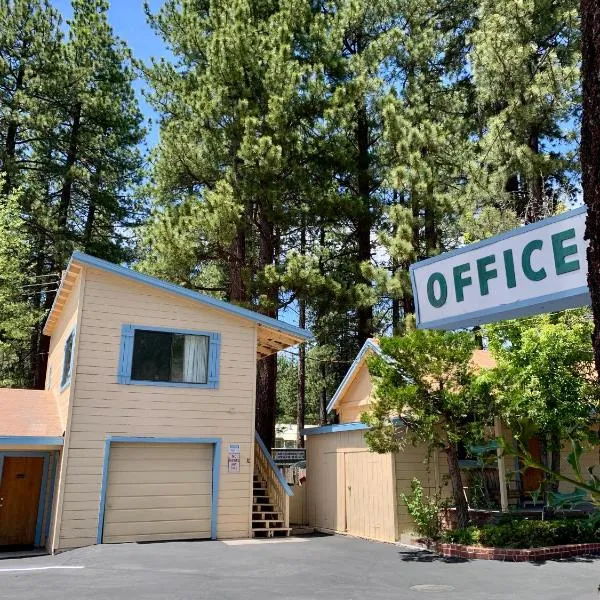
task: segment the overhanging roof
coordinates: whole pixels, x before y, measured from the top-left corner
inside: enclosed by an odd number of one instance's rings
[[[381,355],[382,353],[381,349],[375,340],[371,339],[367,339],[360,350],[349,369],[333,396],[327,407],[327,412],[329,412],[335,408],[339,400],[345,391],[351,384],[363,363],[366,359],[369,351]]]
[[[236,317],[252,321],[258,325],[257,352],[260,358],[313,338],[310,331],[261,314],[257,312],[220,300],[138,272],[80,252],[74,252],[64,274],[55,300],[48,317],[44,330],[44,335],[51,335],[74,284],[83,266],[87,266],[99,269],[128,279],[138,283],[150,286],[192,300],[210,308],[226,312]]]

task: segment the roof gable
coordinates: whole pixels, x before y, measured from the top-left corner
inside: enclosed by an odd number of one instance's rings
[[[61,282],[56,298],[49,314],[44,330],[45,335],[51,335],[68,296],[71,292],[74,282],[81,271],[82,267],[88,266],[102,270],[118,276],[174,294],[196,302],[207,307],[225,312],[235,317],[244,319],[256,323],[262,330],[258,342],[258,356],[266,356],[277,351],[307,340],[312,337],[311,332],[293,325],[229,303],[138,272],[80,252],[74,252],[71,258]]]
[[[349,369],[333,396],[327,408],[327,412],[329,412],[335,408],[356,377],[369,354],[374,353],[382,356],[382,352],[376,341],[372,339],[367,339],[360,350]]]
[[[375,353],[386,358],[377,342],[372,339],[368,339],[364,344],[349,369],[341,383],[334,394],[327,408],[327,412],[329,412],[338,406],[340,401],[347,392],[357,376],[366,360],[370,352]],[[471,365],[475,370],[486,369],[493,369],[496,365],[496,361],[489,350],[475,349],[470,361]]]

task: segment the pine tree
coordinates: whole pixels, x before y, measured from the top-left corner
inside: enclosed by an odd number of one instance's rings
[[[156,270],[187,285],[223,294],[228,300],[253,307],[270,316],[276,316],[281,303],[282,251],[303,200],[298,196],[308,185],[296,182],[306,162],[300,136],[302,125],[311,116],[312,82],[299,46],[310,19],[309,6],[297,0],[279,3],[268,0],[236,0],[231,3],[214,0],[204,3],[171,0],[149,21],[175,54],[176,62],[158,61],[145,70],[154,91],[150,99],[163,114],[154,177],[155,218],[145,234],[145,248],[154,248],[139,268]],[[276,356],[259,361],[257,380],[257,429],[267,445],[273,441],[275,419]]]
[[[43,293],[44,284],[31,275],[31,250],[27,227],[20,210],[18,192],[13,192],[8,195],[0,192],[0,385],[4,387],[25,387],[30,383],[28,367],[31,363],[30,348],[31,331],[44,315],[32,306],[30,297]],[[4,183],[3,176],[0,176],[0,183]]]
[[[480,142],[471,174],[475,188],[497,205],[503,203],[528,223],[553,213],[558,202],[564,203],[573,199],[576,189],[574,179],[577,169],[573,144],[578,106],[579,23],[576,0],[482,0],[477,11],[478,25],[470,38],[473,46],[470,58],[476,90],[476,100],[480,115]]]
[[[30,301],[33,311],[47,311],[55,298],[57,276],[75,247],[118,262],[125,257],[127,243],[123,228],[136,224],[138,208],[130,190],[138,182],[141,159],[137,146],[143,136],[140,116],[132,86],[134,75],[128,50],[113,34],[107,20],[108,4],[105,0],[73,1],[73,19],[68,23],[67,40],[63,41],[58,13],[42,0],[0,2],[0,18],[5,27],[0,30],[1,75],[0,108],[0,166],[5,175],[4,190],[17,189],[20,207],[27,231],[29,255],[21,267],[32,271],[38,282],[49,282],[32,290]],[[30,335],[30,367],[26,383],[43,388],[49,340],[41,335],[42,323],[38,321]]]

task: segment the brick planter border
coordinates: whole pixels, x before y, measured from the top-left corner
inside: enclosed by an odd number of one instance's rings
[[[470,559],[493,560],[516,562],[535,562],[587,555],[600,554],[600,543],[573,544],[527,549],[489,548],[451,543],[436,543],[431,548],[444,557]]]

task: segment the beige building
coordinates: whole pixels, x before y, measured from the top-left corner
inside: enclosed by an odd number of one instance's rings
[[[256,364],[264,357],[309,338],[308,331],[80,253],[73,254],[43,332],[51,338],[46,390],[0,390],[0,513],[0,546],[46,547],[51,551],[106,542],[287,535],[290,490],[254,429]]]
[[[412,479],[419,478],[428,496],[441,490],[448,497],[451,493],[446,483],[448,470],[445,453],[429,453],[424,445],[408,445],[399,453],[379,454],[370,452],[364,440],[365,425],[360,422],[360,415],[369,410],[373,400],[373,382],[368,370],[367,358],[374,353],[382,353],[376,340],[367,340],[351,366],[328,406],[328,411],[335,411],[338,424],[305,430],[307,454],[306,511],[308,524],[319,529],[390,542],[399,540],[402,533],[412,531],[414,525],[401,498],[402,493],[409,493]],[[539,472],[532,469],[521,470],[517,459],[506,458],[508,496],[511,502],[517,504],[530,498],[529,494],[539,486]],[[496,362],[488,351],[476,350],[471,360],[476,368],[493,368]],[[595,447],[586,452],[583,458],[584,467],[600,463],[599,448]],[[463,466],[463,483],[468,486],[473,472],[471,460],[461,461]],[[499,488],[497,468],[492,464],[485,472],[485,477]],[[569,470],[566,450],[563,454],[563,473]],[[572,486],[561,484],[560,492],[572,491]],[[510,438],[510,433],[505,428],[504,436]]]

